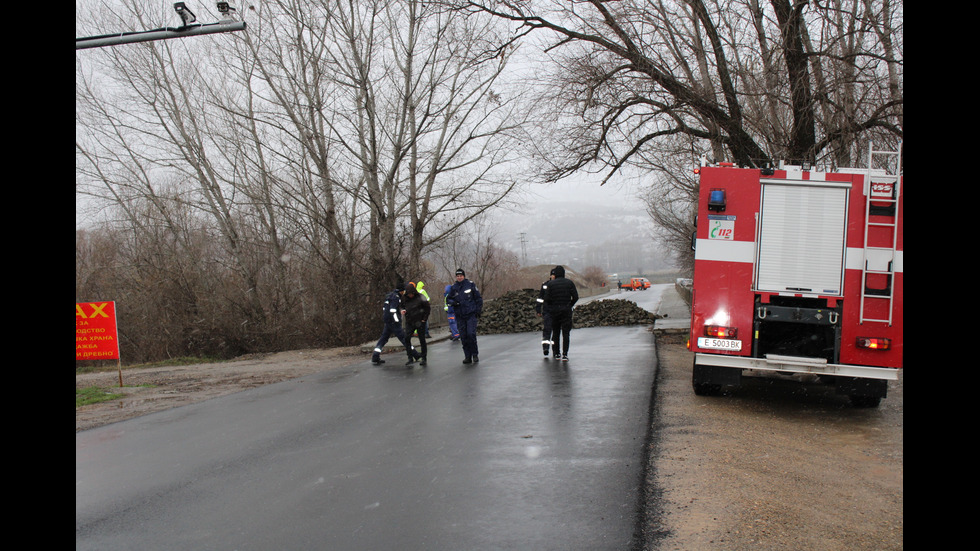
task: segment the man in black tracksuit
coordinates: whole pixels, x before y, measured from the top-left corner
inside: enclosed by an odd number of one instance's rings
[[[574,283],[565,277],[565,269],[559,265],[554,268],[553,273],[555,277],[548,285],[544,295],[544,305],[551,315],[553,328],[552,337],[552,348],[554,356],[558,360],[558,351],[561,347],[561,361],[568,361],[567,355],[569,348],[570,331],[572,327],[572,310],[579,297]]]

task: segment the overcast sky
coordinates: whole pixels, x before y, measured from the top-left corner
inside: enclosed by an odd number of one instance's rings
[[[599,205],[616,206],[639,202],[636,198],[636,184],[625,182],[610,182],[600,186],[602,175],[584,174],[563,179],[557,183],[533,186],[529,191],[529,202],[563,201],[586,202]]]

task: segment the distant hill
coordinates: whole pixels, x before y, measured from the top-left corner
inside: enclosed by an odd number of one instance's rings
[[[653,240],[654,226],[641,203],[619,206],[591,205],[587,203],[558,202],[537,208],[533,213],[523,214],[506,212],[497,214],[498,221],[496,243],[514,252],[523,262],[553,266],[557,264],[574,266],[580,269],[593,265],[598,266],[609,272],[638,273],[672,268]]]

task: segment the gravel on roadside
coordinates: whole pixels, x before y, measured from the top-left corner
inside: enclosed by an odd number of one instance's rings
[[[744,380],[742,386],[720,397],[697,397],[690,386],[693,355],[686,347],[682,336],[658,336],[658,371],[652,415],[652,438],[646,481],[647,518],[643,522],[644,550],[751,550],[882,551],[903,549],[903,405],[902,378],[889,384],[889,395],[878,408],[856,408],[829,386],[774,378]]]

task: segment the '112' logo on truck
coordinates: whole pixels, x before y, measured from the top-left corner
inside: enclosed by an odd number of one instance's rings
[[[708,239],[734,240],[734,231],[735,217],[731,216],[711,216],[709,218]]]

